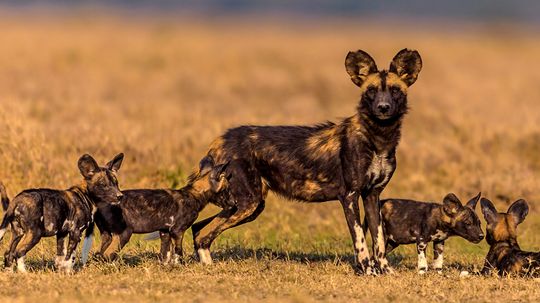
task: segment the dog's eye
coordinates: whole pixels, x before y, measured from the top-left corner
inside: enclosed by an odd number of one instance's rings
[[[397,87],[392,87],[391,90],[392,95],[396,96],[397,95],[402,91]]]
[[[373,86],[369,86],[367,89],[367,92],[366,92],[369,97],[374,97],[377,92],[377,88]]]

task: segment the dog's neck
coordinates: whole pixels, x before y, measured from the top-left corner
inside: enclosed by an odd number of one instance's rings
[[[68,191],[69,191],[75,195],[84,207],[88,208],[92,213],[92,215],[95,211],[97,207],[98,203],[97,203],[95,198],[89,193],[87,185],[84,181],[83,183],[74,186],[68,189]]]
[[[394,150],[398,145],[401,135],[401,127],[404,114],[398,116],[387,120],[381,120],[374,117],[365,111],[359,108],[357,114],[353,117],[354,123],[358,129],[356,130],[360,133],[371,143],[372,147],[375,151],[387,151]]]

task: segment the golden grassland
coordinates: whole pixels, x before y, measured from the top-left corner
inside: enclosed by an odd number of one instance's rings
[[[81,181],[75,162],[82,153],[92,153],[102,164],[120,151],[127,154],[119,177],[122,189],[181,186],[204,153],[210,141],[228,128],[243,124],[308,124],[339,119],[353,114],[359,95],[343,68],[346,51],[364,49],[374,56],[380,68],[387,67],[392,56],[403,47],[419,49],[425,66],[409,95],[411,109],[404,123],[402,140],[398,152],[398,169],[382,197],[400,197],[438,201],[448,192],[454,192],[464,200],[481,191],[502,209],[521,196],[529,201],[532,212],[518,230],[522,249],[540,250],[540,215],[537,209],[540,165],[540,77],[538,59],[540,44],[537,33],[512,29],[465,26],[458,30],[437,30],[419,26],[378,25],[374,22],[342,22],[296,23],[189,19],[131,19],[115,17],[44,18],[3,16],[0,22],[0,178],[11,196],[28,187],[66,188]],[[373,278],[355,276],[349,264],[352,259],[352,247],[341,208],[336,202],[313,205],[290,202],[270,195],[265,212],[254,222],[227,232],[212,246],[216,264],[205,268],[188,258],[185,265],[164,268],[157,261],[158,243],[135,236],[123,252],[123,260],[108,264],[95,262],[72,276],[53,273],[54,239],[43,240],[28,256],[31,274],[0,273],[0,302],[140,301],[145,302],[186,301],[283,301],[298,302],[321,300],[348,301],[481,301],[498,302],[539,300],[540,282],[531,279],[480,277],[458,278],[460,270],[478,270],[487,251],[487,244],[473,245],[457,238],[447,241],[445,275],[430,274],[420,277],[415,274],[415,248],[403,246],[390,256],[398,275]],[[193,252],[190,235],[185,244],[188,255]],[[203,217],[217,210],[209,206]],[[3,252],[8,242],[5,238],[0,248]]]

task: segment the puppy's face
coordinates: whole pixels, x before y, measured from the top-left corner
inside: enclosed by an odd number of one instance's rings
[[[521,199],[516,201],[511,205],[506,213],[498,212],[490,200],[483,198],[481,199],[482,212],[487,223],[486,229],[487,233],[486,241],[491,245],[500,242],[506,242],[517,243],[517,237],[516,230],[518,225],[523,222],[528,213],[528,205],[526,201]]]
[[[99,167],[96,161],[88,154],[83,155],[79,160],[78,165],[81,173],[85,180],[90,195],[96,198],[101,202],[109,203],[114,205],[119,204],[123,195],[119,188],[116,173],[120,168],[124,155],[121,153],[116,156],[108,163],[103,167]]]
[[[471,242],[475,243],[479,243],[484,237],[481,227],[481,223],[480,220],[474,211],[481,194],[479,193],[476,197],[472,198],[464,207],[460,200],[453,194],[448,194],[443,201],[443,210],[448,219],[453,232]]]

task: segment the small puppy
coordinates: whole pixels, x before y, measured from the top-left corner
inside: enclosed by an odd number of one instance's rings
[[[24,259],[26,254],[44,237],[57,236],[57,257],[55,263],[57,268],[66,272],[71,272],[75,258],[74,254],[83,232],[92,222],[92,217],[96,207],[102,205],[117,204],[122,195],[119,189],[116,174],[121,165],[124,155],[119,154],[104,167],[100,167],[90,155],[86,154],[79,159],[78,164],[80,172],[84,178],[83,184],[65,190],[45,189],[28,189],[21,192],[10,202],[3,185],[0,184],[0,192],[5,213],[3,220],[0,226],[0,239],[2,238],[9,226],[11,226],[12,238],[4,260],[6,268],[11,268],[13,261],[17,261],[17,268],[19,272],[26,272]],[[65,239],[69,236],[68,247],[65,246]]]
[[[486,240],[491,247],[486,257],[485,264],[482,270],[481,274],[490,274],[493,270],[499,275],[514,275],[539,276],[540,270],[540,253],[536,252],[528,252],[521,250],[517,242],[516,230],[518,225],[523,222],[528,213],[528,206],[526,201],[521,199],[516,201],[511,205],[506,213],[499,213],[489,199],[482,198],[481,203],[482,212],[487,223],[486,233],[487,232]]]
[[[434,257],[433,268],[439,272],[442,272],[443,262],[444,241],[451,236],[460,236],[474,243],[479,243],[484,237],[481,228],[479,219],[474,211],[481,194],[473,198],[464,206],[454,194],[450,192],[443,200],[443,204],[422,202],[400,199],[387,199],[381,201],[381,212],[383,219],[387,246],[385,250],[387,254],[400,245],[416,243],[418,255],[418,273],[423,274],[427,271],[426,250],[428,242],[433,241]]]
[[[189,177],[187,185],[179,190],[169,189],[140,189],[124,190],[120,205],[104,205],[99,207],[95,215],[95,223],[101,233],[102,243],[99,254],[106,259],[114,259],[119,251],[125,246],[133,233],[137,234],[158,232],[161,239],[161,258],[164,263],[172,262],[176,263],[181,260],[183,254],[182,245],[184,233],[196,220],[200,211],[205,207],[212,196],[225,190],[230,176],[226,172],[228,164],[215,165],[212,157],[208,156],[201,160],[198,173]],[[83,251],[83,259],[87,258],[88,248]],[[90,235],[88,233],[83,246],[87,247],[87,242]]]

